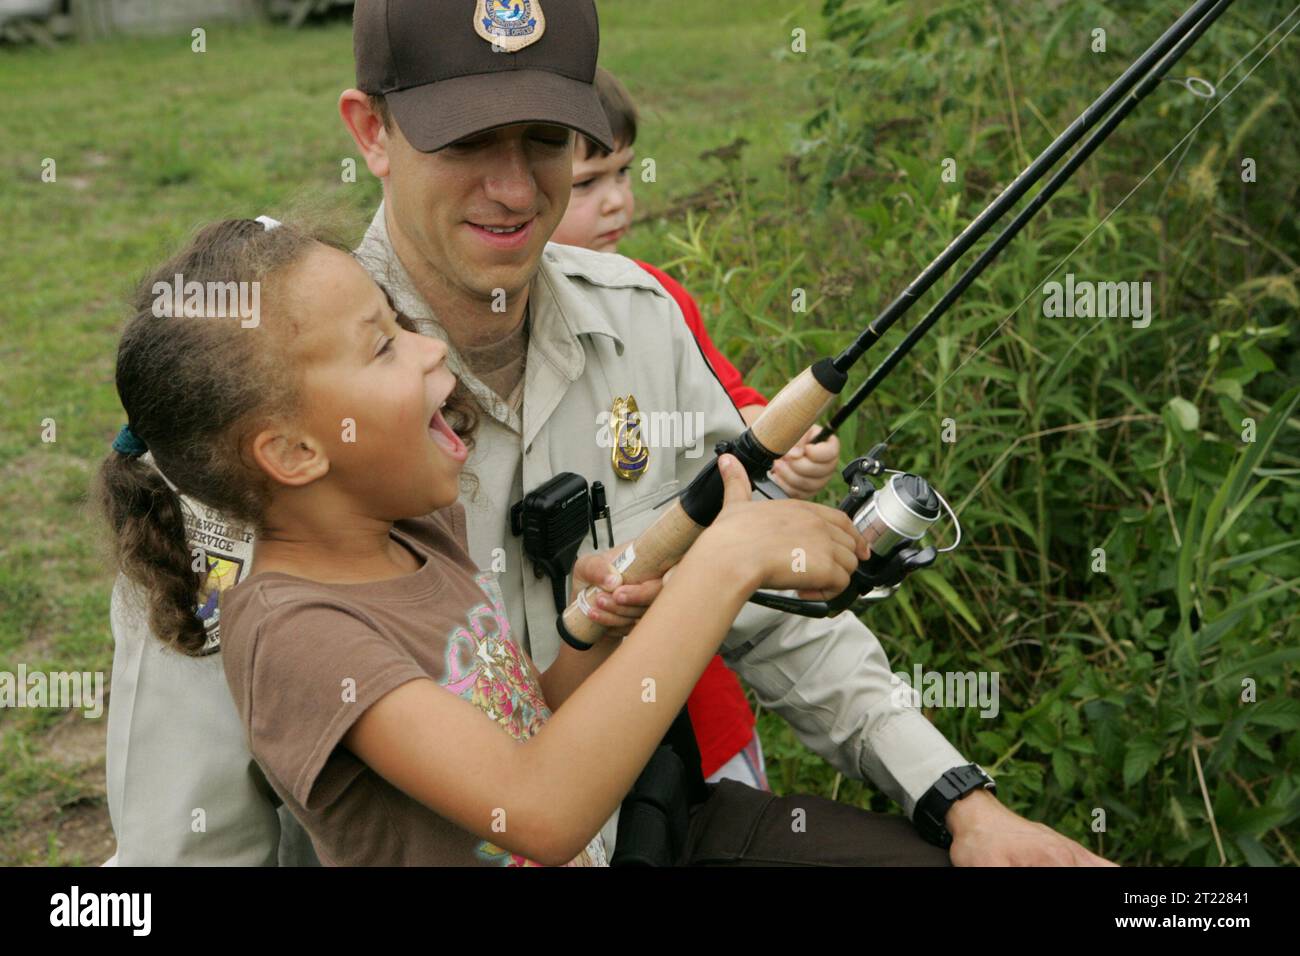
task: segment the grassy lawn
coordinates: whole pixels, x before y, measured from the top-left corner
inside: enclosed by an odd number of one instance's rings
[[[112,645],[108,616],[111,579],[95,517],[84,506],[86,485],[123,418],[113,387],[113,363],[125,296],[142,274],[197,224],[224,216],[273,214],[299,191],[336,193],[338,202],[356,211],[357,236],[381,197],[335,113],[336,97],[353,79],[350,26],[343,20],[294,32],[258,27],[208,27],[206,54],[192,53],[189,34],[64,47],[58,51],[0,49],[0,130],[0,209],[4,210],[4,245],[0,260],[3,390],[0,433],[0,669],[111,671]],[[744,136],[755,176],[775,178],[792,134],[787,124],[809,114],[813,102],[800,60],[774,56],[788,44],[792,25],[819,28],[814,0],[756,0],[743,21],[722,33],[687,0],[602,1],[603,63],[626,82],[644,111],[637,153],[656,159],[657,182],[639,187],[640,207],[651,215],[720,174],[700,153]],[[112,850],[104,791],[103,744],[106,721],[43,710],[0,710],[0,863],[99,863]],[[660,259],[662,226],[651,224],[634,233],[627,252]],[[357,159],[357,183],[341,182],[341,162]],[[56,181],[42,182],[42,162],[55,160]],[[41,441],[45,419],[55,421],[55,441]]]

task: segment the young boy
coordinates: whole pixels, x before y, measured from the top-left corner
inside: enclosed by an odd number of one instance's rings
[[[617,252],[617,243],[628,233],[634,215],[634,200],[629,172],[637,130],[637,111],[625,87],[609,71],[597,68],[595,86],[614,135],[615,151],[609,152],[580,134],[574,153],[573,184],[569,206],[551,241],[606,252]],[[701,751],[702,772],[711,783],[728,777],[760,789],[768,789],[760,741],[754,729],[755,721],[738,678],[715,656],[688,699],[688,709]],[[707,334],[698,305],[680,283],[654,266],[638,260],[638,264],[657,279],[677,303],[706,358],[747,424],[757,419],[768,401],[761,393],[745,385],[738,370],[719,352]],[[815,445],[808,442],[816,427],[770,470],[773,480],[792,498],[810,498],[825,486],[837,468],[840,447],[836,438]]]

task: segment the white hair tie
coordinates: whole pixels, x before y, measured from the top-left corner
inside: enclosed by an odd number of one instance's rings
[[[161,477],[164,482],[173,493],[179,496],[181,494],[178,487],[164,474],[158,465],[151,452],[146,452],[145,457],[147,457],[150,465],[157,474]]]
[[[256,221],[264,225],[265,231],[270,231],[273,229],[282,225],[282,223],[268,216],[260,216],[255,219]]]

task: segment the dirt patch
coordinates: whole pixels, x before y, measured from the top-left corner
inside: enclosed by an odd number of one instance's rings
[[[114,853],[116,845],[106,802],[104,759],[107,725],[106,716],[107,698],[105,694],[105,715],[97,719],[85,719],[78,710],[70,712],[40,738],[38,755],[55,763],[61,776],[75,784],[75,795],[62,804],[37,812],[19,828],[0,841],[0,857],[6,864],[41,865],[100,865]]]
[[[105,690],[103,705],[104,711],[98,719],[85,718],[80,710],[72,710],[47,732],[43,744],[43,755],[72,770],[93,769],[103,770],[107,727],[107,711],[109,694]]]
[[[114,854],[116,845],[106,804],[103,800],[83,800],[62,809],[58,814],[34,823],[11,841],[3,853],[9,862],[23,865],[71,865],[100,866]]]

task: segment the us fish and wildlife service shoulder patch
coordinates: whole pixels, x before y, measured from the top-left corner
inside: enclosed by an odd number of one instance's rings
[[[515,52],[537,41],[545,31],[545,17],[539,0],[477,0],[475,5],[474,24],[477,34],[483,39],[493,44],[494,48],[506,52]]]

